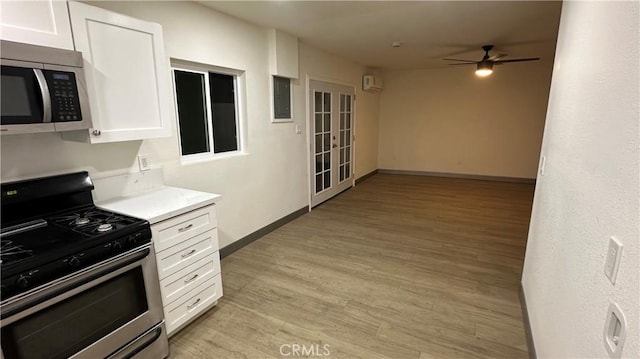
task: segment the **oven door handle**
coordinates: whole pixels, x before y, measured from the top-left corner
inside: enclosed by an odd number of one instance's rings
[[[130,359],[151,345],[162,335],[163,331],[163,327],[162,325],[155,328],[144,334],[138,339],[129,344],[108,357],[105,359]]]
[[[42,295],[37,295],[37,292],[31,293],[23,299],[17,300],[20,304],[13,306],[9,304],[5,305],[8,309],[0,311],[0,319],[4,319],[10,317],[27,309],[66,293],[73,289],[93,281],[98,278],[146,258],[150,253],[149,247],[143,247],[124,257],[105,263],[100,264],[91,274],[80,278],[66,278],[57,284],[55,289]]]

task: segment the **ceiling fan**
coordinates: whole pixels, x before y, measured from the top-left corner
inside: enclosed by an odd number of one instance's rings
[[[493,73],[493,65],[500,65],[505,63],[516,62],[535,61],[540,59],[539,57],[531,58],[525,58],[506,60],[501,60],[508,55],[506,54],[499,54],[490,56],[488,52],[493,49],[494,45],[485,45],[481,47],[485,52],[482,60],[478,61],[459,59],[454,59],[446,58],[442,60],[460,62],[462,63],[448,64],[451,65],[477,65],[476,75],[483,77],[487,76]]]

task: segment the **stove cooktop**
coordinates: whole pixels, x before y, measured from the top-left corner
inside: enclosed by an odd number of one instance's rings
[[[9,294],[13,295],[31,288],[53,278],[61,276],[117,255],[137,246],[150,242],[151,235],[149,223],[145,220],[118,214],[98,208],[93,205],[74,210],[58,213],[52,216],[29,222],[22,226],[14,226],[10,228],[4,228],[0,238],[1,288],[1,300],[6,299]]]

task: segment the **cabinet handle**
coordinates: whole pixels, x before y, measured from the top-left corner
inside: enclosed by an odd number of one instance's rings
[[[93,130],[92,133],[95,136],[99,136],[101,135],[101,131],[96,129],[97,130]]]
[[[184,258],[188,257],[192,255],[196,252],[196,249],[193,249],[189,252],[181,255],[183,256],[180,257]]]
[[[183,232],[187,230],[188,230],[193,227],[193,224],[190,224],[186,226],[178,229],[178,232]]]
[[[198,276],[200,275],[196,274],[195,275],[188,279],[184,280],[184,283],[188,283],[191,282],[197,278],[198,278]]]
[[[202,299],[198,298],[196,301],[189,305],[187,307],[188,310],[192,308],[197,305],[200,301]]]

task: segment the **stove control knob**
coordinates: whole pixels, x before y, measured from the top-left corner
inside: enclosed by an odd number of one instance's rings
[[[121,250],[122,248],[122,244],[120,242],[116,241],[115,240],[112,244],[112,249],[115,250]]]
[[[68,259],[68,265],[72,267],[78,267],[80,264],[80,259],[75,256],[74,256]]]
[[[16,285],[21,288],[27,288],[29,285],[29,279],[28,277],[24,275],[20,275],[16,281]]]
[[[139,235],[130,235],[128,238],[128,243],[133,246],[133,245],[137,244]]]

